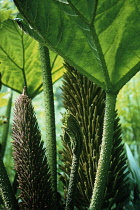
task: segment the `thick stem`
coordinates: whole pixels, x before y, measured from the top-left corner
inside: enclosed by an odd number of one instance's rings
[[[110,93],[106,93],[106,104],[105,109],[104,124],[102,142],[100,156],[98,164],[98,166],[96,174],[94,187],[90,207],[89,209],[94,210],[100,210],[101,208],[102,203],[104,195],[107,177],[110,160],[111,152],[112,148],[112,144],[114,128],[115,110],[116,100],[117,94]]]
[[[47,156],[48,162],[50,169],[51,174],[52,188],[54,196],[54,202],[56,202],[57,198],[56,199],[57,191],[57,177],[56,158],[56,142],[55,123],[54,104],[53,89],[51,72],[51,68],[50,61],[49,52],[48,48],[40,44],[40,53],[42,65],[43,86],[44,95],[45,109],[45,114],[46,128],[46,132]]]
[[[17,200],[16,199],[10,182],[5,168],[1,157],[0,158],[0,195],[2,198],[6,209],[11,210],[17,210],[19,209]]]

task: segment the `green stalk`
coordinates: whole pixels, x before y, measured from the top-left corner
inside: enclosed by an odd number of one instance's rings
[[[69,137],[71,142],[72,150],[72,163],[70,176],[69,183],[68,191],[67,195],[66,204],[65,210],[74,210],[76,192],[77,188],[78,174],[79,163],[80,157],[82,150],[83,142],[83,138],[80,125],[74,116],[68,112],[69,113],[64,114],[62,119],[64,132],[64,138],[68,138],[69,135]]]
[[[46,130],[46,139],[47,149],[46,147],[48,163],[50,168],[52,185],[52,188],[54,196],[54,202],[56,202],[57,198],[56,199],[57,191],[57,177],[56,158],[56,142],[55,123],[54,104],[53,92],[53,88],[51,72],[51,68],[50,61],[49,52],[48,48],[40,44],[40,53],[42,65],[42,69],[43,85],[44,96],[45,108],[45,112]]]
[[[11,210],[17,210],[19,209],[17,201],[13,190],[10,182],[5,168],[1,157],[0,158],[0,195],[2,198],[6,209]]]
[[[108,170],[110,161],[112,146],[113,135],[114,129],[115,111],[116,100],[117,94],[111,93],[106,93],[106,102],[105,111],[104,124],[102,142],[100,156],[98,164],[98,166],[95,179],[94,187],[91,201],[89,209],[94,210],[100,210],[103,200],[106,185]]]
[[[10,119],[11,114],[12,100],[13,94],[11,91],[10,97],[8,101],[6,112],[6,117],[8,118],[8,122],[4,125],[3,126],[2,142],[1,157],[3,158],[5,153],[7,142],[9,129]]]
[[[77,186],[78,174],[79,162],[80,156],[78,156],[74,154],[73,153],[72,162],[70,177],[68,190],[66,204],[65,210],[73,210],[74,208],[75,199]]]

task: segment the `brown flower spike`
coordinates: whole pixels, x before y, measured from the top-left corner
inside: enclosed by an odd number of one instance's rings
[[[43,147],[43,143],[41,140],[41,136],[38,125],[37,121],[31,101],[26,94],[26,88],[24,88],[23,92],[20,96],[15,103],[14,117],[13,130],[13,156],[15,163],[15,168],[17,172],[20,192],[20,209],[32,210],[34,209],[38,210],[47,209],[53,209],[51,203],[52,196],[52,192],[50,184],[50,176],[47,161],[45,154],[45,150]]]

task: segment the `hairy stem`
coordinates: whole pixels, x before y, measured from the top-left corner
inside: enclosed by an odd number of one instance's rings
[[[106,93],[106,102],[105,111],[104,124],[102,142],[100,156],[98,164],[98,166],[96,174],[94,186],[91,203],[89,209],[94,210],[100,210],[101,208],[102,203],[104,195],[107,177],[110,160],[111,152],[112,148],[112,144],[114,128],[115,111],[115,107],[117,94],[110,93]]]
[[[15,197],[14,192],[13,190],[10,182],[5,168],[1,157],[0,158],[0,195],[2,198],[6,209],[11,210],[17,210],[19,209],[17,201]]]
[[[46,132],[47,154],[48,162],[50,169],[51,174],[52,188],[54,196],[54,202],[56,202],[57,184],[57,177],[56,158],[56,142],[55,123],[54,105],[53,90],[52,79],[51,72],[51,68],[50,61],[49,52],[48,48],[40,44],[40,53],[42,65],[43,86],[44,95],[45,107],[45,112],[46,128]]]
[[[82,150],[83,142],[83,138],[80,125],[74,116],[68,112],[68,113],[63,115],[63,119],[62,121],[64,126],[63,128],[65,132],[64,133],[64,138],[68,135],[70,139],[72,148],[72,156],[73,154],[72,161],[71,171],[70,175],[69,184],[67,196],[66,205],[65,210],[73,210],[74,208],[76,191],[77,187],[78,173],[79,163],[80,157]],[[67,135],[66,134],[67,132]]]
[[[72,162],[70,177],[69,186],[67,196],[66,205],[65,210],[73,210],[74,208],[75,193],[76,191],[77,185],[78,173],[79,161],[80,155],[78,158],[77,155],[73,155]]]

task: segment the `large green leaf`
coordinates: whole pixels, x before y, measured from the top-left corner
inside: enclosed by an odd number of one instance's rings
[[[34,0],[30,1],[14,0],[18,8],[25,19],[29,24],[31,28],[28,27],[29,30],[33,29],[37,35],[46,45],[51,47],[68,62],[82,73],[87,76],[103,88],[107,90],[112,89],[114,92],[119,90],[140,68],[140,26],[139,22],[140,16],[140,5],[138,1],[128,0],[120,0],[122,1],[115,0],[111,1],[105,0],[101,0],[97,1],[93,0],[89,1],[83,0],[80,1],[76,0],[67,1],[63,0],[59,1],[49,0]],[[23,22],[23,24],[27,27],[27,23]]]
[[[26,34],[20,29],[15,21],[11,20],[8,20],[1,23],[0,28],[0,70],[2,77],[2,83],[16,91],[21,93],[24,86],[27,86],[27,90],[30,97],[32,98],[40,92],[42,91],[42,80],[41,65],[39,51],[39,46],[38,42]],[[60,56],[56,56],[56,53],[50,51],[50,55],[52,67],[52,75],[53,82],[57,81],[62,75],[64,71],[63,65],[62,64],[63,60]]]

